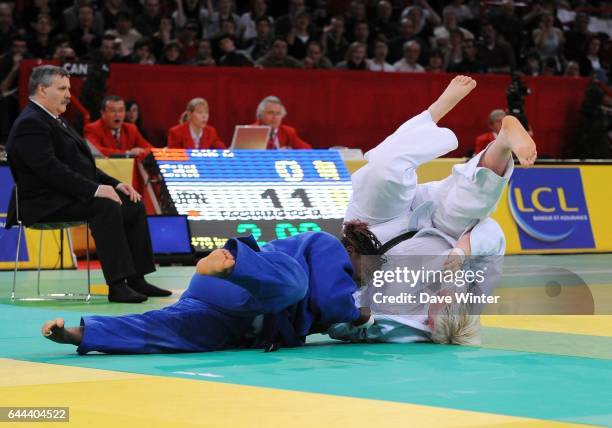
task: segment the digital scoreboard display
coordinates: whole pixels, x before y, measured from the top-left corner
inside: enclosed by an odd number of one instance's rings
[[[344,216],[352,191],[350,176],[338,151],[324,150],[235,150],[207,150],[155,149],[153,153],[169,199],[171,214],[187,215],[190,223],[192,245],[196,251],[209,251],[223,246],[228,238],[252,234],[260,244],[276,239],[283,238],[307,231],[326,231],[335,235],[340,235]]]

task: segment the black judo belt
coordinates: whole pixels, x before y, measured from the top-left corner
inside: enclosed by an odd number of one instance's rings
[[[384,254],[397,245],[413,237],[418,231],[409,231],[395,237],[388,241],[380,247],[378,255],[382,255]]]

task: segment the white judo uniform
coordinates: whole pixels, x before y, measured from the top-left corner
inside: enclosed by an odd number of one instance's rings
[[[386,255],[447,255],[464,233],[471,231],[470,240],[472,256],[502,256],[505,250],[505,238],[499,225],[489,217],[494,210],[513,171],[513,160],[509,159],[504,175],[500,177],[492,171],[478,166],[483,151],[466,163],[454,166],[451,175],[443,180],[418,185],[416,171],[419,166],[457,149],[458,139],[451,130],[437,126],[427,110],[406,122],[380,144],[365,155],[368,163],[352,176],[353,194],[345,216],[345,221],[360,220],[368,223],[370,229],[383,244],[400,234],[410,231],[419,231],[415,236],[400,243],[388,251]],[[354,328],[349,324],[335,324],[328,331],[330,337],[343,340],[374,342],[389,342],[404,343],[430,340],[426,314],[391,315],[372,312],[376,323],[367,329]],[[356,304],[360,306],[362,289],[355,293]]]

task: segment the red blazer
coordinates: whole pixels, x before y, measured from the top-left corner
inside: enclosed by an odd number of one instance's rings
[[[479,153],[486,148],[489,143],[495,140],[495,135],[491,132],[487,132],[478,136],[475,141],[474,151],[474,155]]]
[[[278,133],[279,143],[281,149],[312,149],[311,145],[301,139],[298,135],[296,129],[290,126],[284,125],[281,124],[278,129]],[[262,124],[258,121],[253,124],[256,125],[260,125]]]
[[[87,140],[98,148],[105,156],[109,156],[113,154],[123,154],[133,148],[138,147],[151,150],[152,146],[140,133],[136,125],[124,122],[121,126],[120,135],[120,144],[118,149],[116,141],[112,134],[111,129],[106,126],[101,119],[87,125],[84,130],[84,135]]]
[[[190,133],[189,122],[184,123],[170,128],[168,132],[168,140],[167,144],[168,148],[172,148],[195,149],[195,143]],[[215,128],[206,124],[200,141],[200,149],[226,149],[227,147],[219,137]]]

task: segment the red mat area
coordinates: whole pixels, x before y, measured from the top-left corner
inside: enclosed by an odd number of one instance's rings
[[[80,260],[80,258],[77,262],[77,269],[80,270],[85,270],[87,269],[87,265],[86,260]],[[92,270],[97,269],[101,269],[100,262],[97,260],[91,260],[90,263],[90,269]]]

